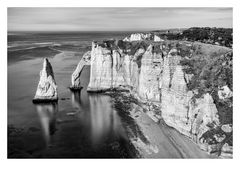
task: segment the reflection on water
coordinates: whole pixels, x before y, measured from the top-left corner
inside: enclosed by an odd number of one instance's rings
[[[50,141],[50,136],[54,134],[56,130],[56,116],[58,109],[58,107],[57,103],[46,103],[42,104],[37,104],[36,107],[37,113],[38,113],[42,128],[43,134],[44,132],[44,136],[46,143],[46,145],[49,145]]]
[[[75,108],[79,108],[81,110],[82,109],[81,104],[81,90],[72,92],[71,93],[72,106]]]
[[[126,139],[123,126],[122,126],[120,118],[117,113],[112,106],[111,99],[111,97],[106,95],[96,94],[88,94],[88,98],[84,98],[89,100],[89,108],[86,108],[86,105],[83,105],[81,99],[81,91],[76,92],[72,92],[72,103],[73,107],[75,107],[79,109],[79,111],[83,111],[83,116],[79,116],[77,117],[81,118],[82,123],[84,121],[88,123],[85,123],[85,124],[89,130],[89,134],[92,147],[92,148],[96,148],[107,142],[112,141],[117,141],[120,139]]]
[[[123,136],[123,130],[120,119],[117,113],[113,108],[111,104],[111,99],[109,96],[103,95],[89,95],[91,119],[91,133],[93,146],[101,143],[102,142],[106,141],[108,135],[112,135],[112,137],[119,137]]]
[[[129,148],[127,148],[129,143],[121,120],[116,110],[112,107],[111,98],[110,96],[98,94],[87,94],[85,98],[81,96],[81,91],[71,92],[71,103],[74,111],[58,111],[58,104],[54,103],[42,104],[37,104],[36,108],[42,128],[42,130],[45,142],[48,148],[43,151],[51,157],[65,157],[69,155],[68,157],[107,157],[111,158],[128,157]],[[56,120],[61,121],[57,123],[58,130],[56,133]]]

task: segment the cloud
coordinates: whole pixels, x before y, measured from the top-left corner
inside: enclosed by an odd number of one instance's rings
[[[11,31],[73,31],[91,31],[126,30],[146,30],[166,28],[173,28],[199,26],[232,27],[232,8],[24,8],[19,7],[15,8],[8,8],[8,30]]]

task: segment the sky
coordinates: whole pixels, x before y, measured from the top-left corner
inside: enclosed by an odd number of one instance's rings
[[[38,7],[34,8],[30,7],[29,8],[19,7],[10,7],[8,10],[8,31],[147,31],[163,29],[178,28],[201,27],[219,27],[232,28],[232,8],[159,8],[85,8],[45,8]]]

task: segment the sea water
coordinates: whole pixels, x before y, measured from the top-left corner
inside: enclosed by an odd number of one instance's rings
[[[94,40],[98,41],[111,38],[122,39],[131,33],[125,32],[12,32],[8,34],[8,135],[8,157],[11,158],[124,158],[137,156],[131,150],[131,146],[128,140],[126,132],[122,123],[122,119],[113,107],[109,96],[98,94],[88,94],[86,90],[89,82],[90,69],[88,65],[83,71],[81,75],[81,84],[83,87],[82,91],[72,93],[68,88],[71,81],[71,75],[84,53],[91,49],[91,42]],[[44,57],[48,57],[53,69],[58,89],[59,100],[57,104],[33,104],[32,100],[35,94],[39,80],[39,73],[42,67]]]

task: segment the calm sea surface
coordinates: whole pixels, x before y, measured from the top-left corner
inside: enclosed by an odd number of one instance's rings
[[[124,158],[136,156],[128,139],[123,123],[123,118],[113,109],[110,96],[96,94],[88,94],[86,90],[89,80],[90,68],[86,66],[81,76],[83,89],[80,92],[74,93],[69,90],[71,75],[85,51],[90,49],[92,40],[102,40],[112,38],[124,38],[130,32],[112,32],[108,33],[104,32],[44,33],[22,32],[20,33],[9,33],[8,36],[8,158],[15,158],[21,157],[38,158],[101,158]],[[39,73],[42,68],[43,57],[48,57],[52,65],[58,87],[59,100],[58,104],[43,104],[33,105],[32,100],[36,91],[39,79]]]

